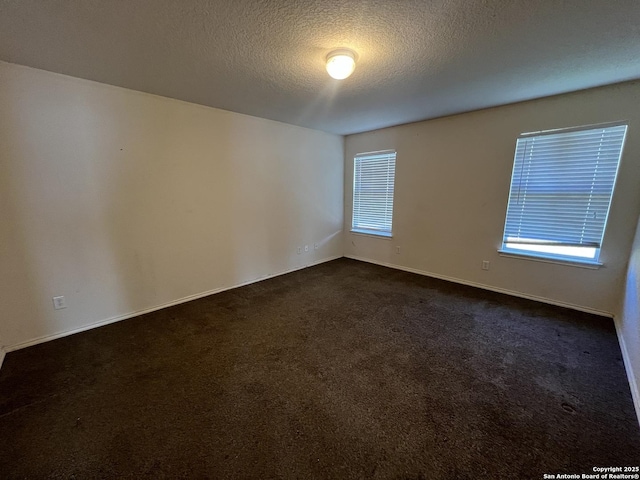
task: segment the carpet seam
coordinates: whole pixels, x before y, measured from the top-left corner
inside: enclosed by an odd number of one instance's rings
[[[55,398],[59,396],[59,394],[53,394],[43,398],[39,399],[31,402],[27,404],[17,407],[10,411],[0,414],[0,419],[11,415],[17,412],[24,410],[28,408],[48,401],[52,398]]]

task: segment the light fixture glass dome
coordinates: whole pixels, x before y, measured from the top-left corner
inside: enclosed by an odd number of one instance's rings
[[[345,49],[331,51],[327,57],[326,70],[332,78],[340,80],[349,77],[355,69],[355,54],[351,50]]]

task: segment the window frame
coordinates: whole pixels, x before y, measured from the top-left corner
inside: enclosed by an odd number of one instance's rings
[[[357,153],[353,158],[353,175],[351,219],[351,226],[350,233],[389,239],[393,237],[393,224],[395,192],[395,179],[397,152],[395,149]],[[389,219],[389,229],[366,228],[356,224],[357,215],[356,214],[356,204],[361,202],[361,200],[356,200],[356,196],[361,192],[357,188],[357,177],[358,160],[374,157],[377,156],[394,156],[386,162],[393,161],[391,202],[390,200],[391,205]],[[389,174],[385,181],[388,189],[389,181]],[[385,195],[385,203],[388,203],[388,191]]]
[[[622,161],[629,125],[629,121],[612,122],[565,128],[532,132],[522,133],[517,137],[510,183],[509,195],[505,215],[504,226],[501,245],[497,252],[502,256],[514,257],[528,260],[532,260],[591,268],[598,268],[604,264],[599,260],[605,235],[611,208]],[[516,248],[507,246],[510,242],[506,242],[507,227],[514,184],[514,174],[516,176],[518,144],[522,139],[536,137],[592,130],[603,128],[617,127],[618,126],[625,126],[620,145],[620,149],[618,157],[604,222],[602,228],[599,245],[591,247],[595,249],[593,257],[529,250],[525,248]],[[534,246],[534,243],[524,245]],[[577,248],[590,248],[586,246]]]

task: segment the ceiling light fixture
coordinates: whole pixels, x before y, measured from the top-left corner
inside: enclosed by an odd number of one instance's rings
[[[339,49],[331,52],[327,55],[326,70],[332,78],[340,80],[349,77],[355,69],[355,53],[348,49]]]

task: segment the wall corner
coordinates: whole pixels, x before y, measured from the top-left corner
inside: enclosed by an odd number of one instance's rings
[[[636,414],[637,419],[640,427],[640,391],[636,380],[638,372],[634,371],[631,359],[624,338],[622,325],[622,321],[620,315],[614,315],[614,323],[626,373]]]

